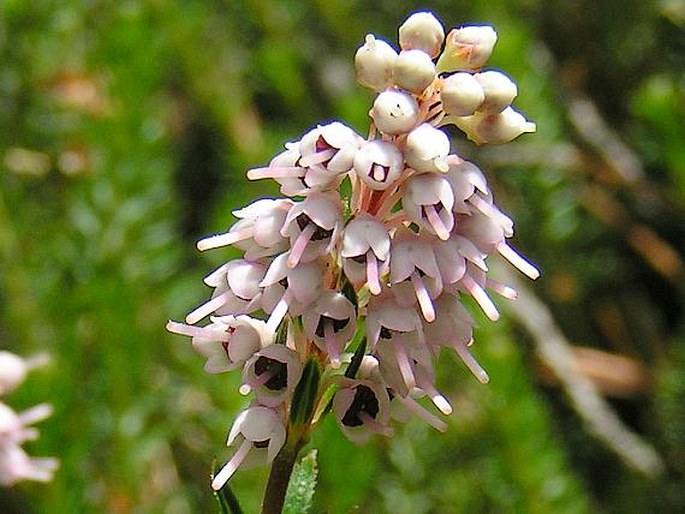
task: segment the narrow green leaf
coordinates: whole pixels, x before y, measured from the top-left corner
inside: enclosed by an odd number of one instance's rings
[[[317,449],[312,449],[309,453],[302,458],[295,466],[288,487],[286,495],[283,514],[305,514],[310,510],[317,483],[318,468],[317,459]]]
[[[290,414],[290,420],[292,425],[296,427],[301,427],[308,423],[312,416],[318,392],[320,377],[320,372],[318,363],[314,358],[310,358],[305,365],[301,378],[294,391]]]

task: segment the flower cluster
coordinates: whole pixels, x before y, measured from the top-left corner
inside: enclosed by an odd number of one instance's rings
[[[23,480],[30,480],[46,482],[51,480],[54,472],[58,466],[58,461],[53,458],[31,458],[21,446],[24,442],[37,439],[39,431],[29,425],[47,418],[53,410],[49,404],[41,404],[17,414],[11,407],[0,401],[0,485],[7,487]],[[0,351],[0,396],[3,396],[21,384],[31,369],[44,363],[47,359],[42,356],[31,359],[24,359],[12,353],[5,351]]]
[[[469,26],[453,29],[446,37],[441,23],[428,11],[412,14],[399,29],[399,50],[370,34],[354,56],[358,82],[378,93],[369,114],[372,121],[368,139],[337,120],[314,128],[286,146],[267,166],[248,170],[249,180],[271,178],[279,183],[283,199],[261,199],[233,213],[239,220],[226,232],[202,239],[197,246],[201,251],[230,245],[243,251],[243,258],[227,262],[204,279],[213,292],[210,299],[187,315],[186,323],[168,322],[169,331],[192,337],[193,347],[207,358],[205,368],[210,374],[242,369],[241,393],[255,395],[251,405],[238,416],[227,441],[238,450],[214,479],[213,488],[219,489],[241,464],[272,461],[290,437],[302,437],[325,413],[333,412],[344,435],[360,443],[373,434],[391,435],[391,420],[416,415],[441,431],[447,426],[420,398],[428,397],[437,411],[448,416],[453,410],[448,400],[435,388],[434,362],[443,347],[454,351],[481,383],[489,378],[471,355],[473,321],[460,299],[470,295],[492,321],[500,316],[487,290],[512,299],[516,291],[488,277],[487,256],[498,254],[534,280],[539,272],[507,243],[513,232],[513,221],[496,207],[485,177],[477,166],[450,152],[450,140],[439,127],[453,123],[477,144],[506,142],[536,127],[511,107],[518,88],[504,73],[481,70],[493,49],[497,36],[490,26]],[[209,316],[208,324],[196,325]]]

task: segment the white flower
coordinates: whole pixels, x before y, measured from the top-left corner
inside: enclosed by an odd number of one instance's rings
[[[245,260],[252,261],[276,254],[285,250],[287,246],[287,239],[281,235],[280,230],[290,209],[293,205],[292,201],[285,199],[260,199],[244,208],[233,211],[233,215],[240,218],[230,229],[227,233],[219,234],[201,239],[197,244],[197,248],[201,251],[231,245],[245,252]]]
[[[442,282],[440,272],[432,246],[428,239],[415,235],[408,230],[400,235],[396,234],[392,242],[390,274],[391,289],[401,305],[410,305],[418,301],[422,314],[427,321],[433,321],[435,316],[432,304],[432,298],[436,298],[442,292]]]
[[[354,165],[354,170],[358,178],[370,188],[376,190],[382,190],[386,189],[398,179],[404,168],[404,159],[402,153],[392,142],[379,140],[365,142],[355,156]]]
[[[450,144],[448,136],[441,130],[436,128],[429,124],[424,123],[411,131],[407,137],[404,155],[407,164],[415,170],[419,172],[445,172],[449,169],[446,159],[450,150]]]
[[[406,50],[401,52],[394,62],[393,69],[393,82],[400,88],[415,94],[419,95],[436,79],[436,68],[429,55],[423,51],[418,50]]]
[[[366,36],[365,43],[356,51],[354,62],[357,79],[360,84],[373,90],[380,91],[384,89],[391,82],[393,64],[398,54],[389,44],[382,40],[376,39],[372,34]]]
[[[306,335],[320,348],[328,354],[333,369],[340,368],[340,355],[346,346],[350,342],[356,331],[356,311],[352,303],[342,294],[336,291],[326,290],[319,297],[312,307],[303,313],[302,319]]]
[[[265,267],[261,264],[240,259],[236,259],[225,264],[213,272],[204,279],[205,284],[214,288],[211,299],[195,309],[186,316],[186,323],[193,325],[210,314],[215,313],[219,315],[237,314],[248,314],[258,309],[261,296],[260,282],[266,271]]]
[[[294,205],[288,213],[284,224],[281,230],[281,235],[289,235],[291,246],[286,264],[292,269],[300,263],[310,262],[322,255],[329,253],[337,242],[342,224],[342,216],[340,203],[337,196],[327,195],[320,193],[312,193],[305,200]]]
[[[409,131],[416,125],[418,118],[418,104],[412,95],[406,92],[398,90],[389,90],[379,93],[375,100],[370,113],[376,127],[384,134],[393,135],[404,133]]]
[[[0,396],[1,396],[13,390],[24,381],[29,371],[39,366],[46,364],[48,360],[47,356],[42,354],[26,359],[8,351],[0,351]]]
[[[272,344],[252,356],[245,364],[243,371],[243,384],[240,389],[241,394],[245,395],[254,390],[259,403],[268,407],[275,407],[282,403],[291,396],[302,374],[302,366],[298,353],[282,344]]]
[[[29,480],[41,482],[48,482],[52,480],[54,473],[59,466],[59,461],[54,458],[31,458],[20,446],[9,444],[4,444],[0,446],[0,486],[9,487],[22,480]]]
[[[363,380],[341,379],[340,386],[333,399],[333,409],[339,426],[346,437],[357,444],[365,443],[374,434],[378,434],[388,436],[392,435],[392,431],[388,425],[390,414],[390,400],[386,388],[376,380]]]
[[[466,26],[451,30],[446,37],[445,47],[437,63],[438,71],[443,72],[463,70],[473,70],[481,68],[488,60],[492,52],[498,36],[491,26]]]
[[[267,335],[265,322],[248,316],[242,315],[236,317],[230,316],[212,317],[210,324],[203,327],[189,325],[168,321],[166,329],[173,333],[192,337],[192,346],[199,353],[207,358],[204,369],[207,373],[216,374],[239,368],[260,349],[271,343],[271,336]]]
[[[319,170],[333,179],[338,175],[348,172],[352,167],[354,155],[362,140],[352,129],[340,122],[336,121],[325,125],[320,125],[303,136],[299,144],[299,151],[301,155],[298,165]]]
[[[431,12],[416,12],[409,16],[399,28],[399,43],[402,50],[407,50],[416,49],[421,50],[434,59],[439,53],[445,37],[444,30],[440,21]]]
[[[454,226],[454,217],[452,211],[454,200],[453,193],[449,183],[442,174],[430,173],[412,176],[407,182],[405,188],[405,193],[402,199],[402,206],[408,218],[430,233],[436,235],[445,242],[450,236],[450,232]]]
[[[294,268],[288,267],[289,251],[276,257],[269,267],[265,276],[260,285],[264,289],[261,306],[270,316],[267,322],[267,333],[274,333],[287,313],[293,316],[299,316],[317,299],[322,290],[323,278],[323,270],[320,264],[315,261],[300,264]]]
[[[344,230],[341,254],[344,272],[348,279],[354,284],[366,283],[371,293],[375,295],[380,294],[382,285],[381,280],[382,275],[387,272],[389,266],[390,244],[390,238],[383,224],[371,216],[365,213],[361,213],[349,221]]]
[[[453,120],[457,127],[466,133],[467,137],[478,145],[485,144],[501,144],[509,142],[524,133],[531,133],[536,131],[536,127],[535,123],[525,120],[524,116],[510,106],[499,113],[492,114],[485,112],[476,112],[473,116],[459,117],[454,117]]]
[[[488,113],[499,113],[509,106],[518,94],[518,90],[516,84],[506,75],[498,71],[487,71],[475,74],[474,78],[481,86],[484,92],[485,99],[478,110]]]
[[[286,439],[286,430],[282,414],[275,410],[264,406],[254,405],[238,415],[230,431],[227,442],[227,447],[237,445],[238,449],[233,456],[224,466],[214,478],[211,485],[214,490],[218,490],[222,488],[241,465],[255,464],[260,462],[269,464],[273,461],[284,444]],[[248,454],[252,454],[251,462],[244,462]]]
[[[443,82],[440,92],[440,98],[442,102],[442,107],[444,112],[451,115],[462,116],[472,115],[482,104],[485,99],[485,93],[482,86],[474,77],[471,73],[463,72],[459,72],[446,77]]]

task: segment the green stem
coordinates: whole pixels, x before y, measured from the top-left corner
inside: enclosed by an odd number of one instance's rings
[[[301,441],[299,441],[294,444],[286,444],[274,460],[272,464],[264,496],[262,507],[262,514],[281,514],[283,507],[288,486],[295,462],[302,446]]]

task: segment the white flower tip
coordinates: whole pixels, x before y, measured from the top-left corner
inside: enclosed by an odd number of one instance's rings
[[[476,377],[481,384],[487,384],[490,380],[489,376],[486,371],[481,369],[476,373],[475,374]]]
[[[444,415],[448,415],[452,414],[453,410],[452,406],[450,404],[447,399],[443,396],[438,394],[433,397],[432,400],[434,404]]]
[[[331,358],[330,361],[331,367],[333,370],[337,370],[340,368],[341,364],[341,360],[338,358]]]
[[[239,391],[241,395],[245,396],[249,395],[252,390],[251,386],[247,384],[243,384],[239,387]]]

